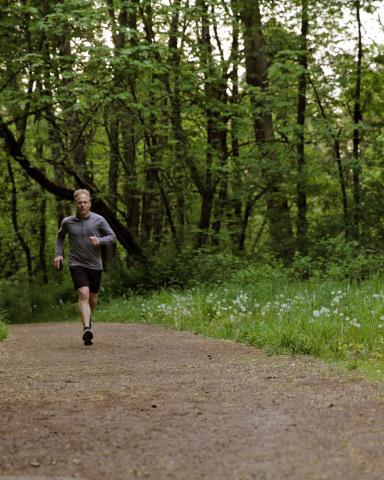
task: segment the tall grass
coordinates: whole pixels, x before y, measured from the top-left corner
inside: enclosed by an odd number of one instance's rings
[[[262,280],[252,283],[227,283],[210,287],[206,285],[185,290],[164,290],[146,295],[135,295],[116,299],[98,310],[97,319],[158,324],[178,329],[192,330],[212,337],[238,340],[262,348],[271,353],[304,354],[334,360],[342,359],[347,360],[357,359],[380,358],[384,355],[384,283],[378,276],[361,284],[352,284],[345,282],[289,282],[284,279]]]

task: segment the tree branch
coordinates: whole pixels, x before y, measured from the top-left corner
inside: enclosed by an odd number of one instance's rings
[[[53,182],[39,169],[31,164],[27,157],[23,154],[20,147],[13,134],[0,115],[0,138],[4,140],[5,148],[9,155],[18,162],[21,167],[25,170],[29,177],[33,179],[46,190],[51,193],[60,198],[72,201],[74,190],[59,185]],[[80,177],[76,175],[76,180],[81,188],[87,188],[93,196],[93,204],[98,212],[104,216],[114,231],[120,243],[128,253],[137,259],[143,261],[145,260],[143,253],[130,232],[121,222],[117,217],[115,212],[98,196],[96,188],[92,185],[88,184]]]

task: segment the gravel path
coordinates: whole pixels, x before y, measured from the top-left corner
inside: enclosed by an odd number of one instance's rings
[[[319,479],[384,480],[384,387],[341,375],[329,366],[303,358],[269,357],[255,349],[229,341],[211,340],[188,332],[176,332],[154,326],[127,324],[97,324],[95,331],[95,345],[85,348],[79,340],[81,327],[76,323],[12,325],[10,339],[0,344],[0,479],[97,479],[256,480],[314,480]]]

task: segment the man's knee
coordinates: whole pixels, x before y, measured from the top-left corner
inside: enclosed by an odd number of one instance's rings
[[[81,301],[89,301],[90,297],[89,287],[82,287],[78,289],[79,299]]]
[[[95,307],[97,303],[98,298],[98,294],[92,293],[90,293],[89,296],[89,302],[92,307]]]

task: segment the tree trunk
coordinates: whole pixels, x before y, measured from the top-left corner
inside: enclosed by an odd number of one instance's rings
[[[330,136],[332,140],[332,153],[334,158],[336,162],[339,180],[341,194],[342,200],[343,216],[344,220],[344,233],[346,238],[349,238],[351,229],[350,227],[349,216],[348,197],[347,196],[345,175],[341,156],[339,135],[340,137],[341,130],[336,134],[329,125],[329,121],[328,119],[317,90],[312,81],[311,83],[317,103],[322,117],[328,124],[328,131]]]
[[[361,87],[362,65],[362,60],[363,56],[361,27],[360,11],[361,9],[360,0],[355,0],[356,15],[358,30],[357,60],[356,65],[356,74],[355,93],[353,117],[354,126],[353,131],[353,194],[354,202],[353,217],[354,235],[357,240],[360,235],[361,209],[361,193],[360,180],[361,170],[360,145],[361,141],[360,134],[360,130],[362,121],[361,100]]]
[[[47,205],[47,201],[45,192],[41,187],[40,194],[36,195],[36,200],[39,204],[39,230],[38,234],[39,242],[39,264],[42,275],[43,283],[46,284],[48,283],[48,271],[46,257],[47,230],[46,221]],[[36,150],[38,158],[43,158],[44,147],[41,141],[38,141],[36,145]]]
[[[260,12],[258,0],[245,0],[239,4],[241,20],[244,26],[244,45],[246,73],[246,80],[249,86],[257,89],[260,93],[257,97],[251,92],[250,96],[253,113],[253,124],[255,139],[261,157],[269,157],[269,165],[261,167],[261,173],[265,184],[266,192],[265,196],[268,222],[272,248],[276,255],[287,264],[292,260],[295,248],[289,208],[287,198],[282,189],[280,177],[281,168],[278,163],[278,159],[274,152],[273,144],[274,138],[272,115],[261,95],[267,91],[267,59],[265,51],[265,43],[263,38]]]
[[[114,113],[116,105],[112,104],[111,112],[106,113],[105,117],[105,128],[107,132],[109,144],[109,160],[108,183],[108,196],[111,206],[115,209],[117,209],[118,190],[119,164],[120,160],[119,135],[119,117]]]
[[[46,285],[48,282],[48,270],[46,256],[47,230],[46,225],[47,201],[46,196],[44,190],[41,191],[41,196],[39,212],[39,262],[42,273],[43,281]]]
[[[33,272],[32,260],[32,256],[30,248],[24,237],[21,232],[19,225],[18,218],[17,193],[16,184],[12,167],[10,161],[7,162],[8,173],[11,185],[12,190],[11,201],[11,210],[12,222],[15,233],[18,240],[24,252],[26,263],[28,275],[29,282],[32,282]]]
[[[122,161],[124,170],[123,195],[125,206],[127,226],[135,237],[138,236],[140,213],[139,193],[137,189],[136,166],[136,140],[135,121],[132,112],[127,108],[120,109],[117,102],[108,113],[110,117],[110,129],[111,133],[110,146],[112,150],[110,156],[110,190],[115,189],[117,194],[118,175],[114,181],[113,177],[117,172],[117,160]],[[116,58],[119,58],[121,50],[128,46],[133,49],[132,58],[138,57],[133,48],[137,46],[137,18],[138,0],[132,0],[122,5],[118,14],[115,12],[113,0],[107,0],[109,16]],[[114,67],[114,84],[119,85],[125,85],[134,97],[136,88],[136,72],[134,67],[127,71],[117,63]],[[120,155],[119,138],[120,134],[122,142],[121,155]],[[116,112],[122,112],[119,118],[116,117]],[[127,32],[131,32],[128,39]]]
[[[297,188],[297,249],[302,255],[306,255],[308,251],[308,242],[307,233],[308,229],[307,212],[307,199],[306,192],[307,180],[305,154],[305,132],[304,134],[306,111],[306,101],[308,66],[307,51],[308,17],[308,0],[302,0],[301,5],[302,11],[299,61],[298,61],[301,71],[299,78],[298,91],[297,121],[298,131],[298,136],[296,148],[297,152],[298,181]]]
[[[207,244],[209,237],[209,229],[211,216],[212,212],[213,202],[213,198],[214,192],[211,190],[206,190],[202,196],[202,201],[200,211],[200,218],[198,226],[199,232],[196,242],[196,247],[200,248]]]
[[[340,142],[338,136],[334,138],[334,157],[336,161],[338,172],[339,181],[342,199],[343,212],[344,224],[344,229],[346,238],[350,238],[350,228],[349,221],[348,202],[347,193],[344,170],[342,163],[340,148]]]
[[[181,245],[184,235],[184,230],[186,214],[185,210],[186,206],[184,191],[184,185],[185,183],[182,165],[186,164],[190,172],[193,181],[197,187],[200,194],[203,190],[203,183],[194,160],[191,155],[189,149],[187,136],[183,127],[181,107],[182,103],[181,96],[181,80],[180,64],[181,60],[180,55],[180,49],[178,45],[179,32],[181,29],[179,24],[180,16],[180,0],[175,0],[172,6],[173,12],[170,27],[168,46],[168,59],[167,63],[170,67],[170,73],[165,83],[170,105],[170,120],[173,138],[175,145],[173,151],[176,166],[175,179],[175,185],[177,208],[177,216],[178,224],[176,228],[176,233],[179,245]]]
[[[209,230],[211,226],[211,217],[218,184],[222,184],[215,211],[216,215],[212,229],[216,237],[215,243],[217,243],[227,195],[227,181],[224,166],[228,158],[227,145],[227,123],[230,118],[222,113],[223,107],[227,100],[227,95],[226,91],[228,87],[226,74],[218,72],[212,52],[212,43],[210,31],[211,26],[209,16],[208,8],[205,0],[198,0],[197,4],[201,13],[201,35],[199,42],[200,61],[203,66],[204,74],[205,107],[207,136],[207,143],[205,179],[203,191],[198,235],[196,245],[201,248],[209,238]]]
[[[165,212],[176,249],[179,245],[171,209],[167,193],[160,178],[163,151],[168,141],[168,133],[165,128],[169,120],[168,100],[162,91],[160,97],[156,91],[150,91],[150,102],[153,106],[150,116],[150,124],[143,122],[143,126],[145,131],[145,139],[148,149],[150,164],[147,168],[146,178],[148,187],[143,197],[142,222],[142,232],[148,237],[149,233],[149,229],[153,229],[154,237],[158,243],[162,241],[163,224],[160,222]],[[149,44],[156,45],[156,40],[153,25],[153,12],[150,2],[142,7],[142,14],[145,30],[147,40]],[[154,78],[168,91],[169,78],[167,73],[153,73]],[[164,62],[157,48],[153,50],[154,60],[160,64]],[[157,184],[160,194],[153,188]],[[175,14],[179,8],[176,2]],[[175,16],[172,17],[174,22]],[[148,208],[144,207],[148,204]]]
[[[243,208],[241,198],[242,183],[239,164],[240,151],[239,136],[238,115],[232,114],[230,121],[231,149],[231,156],[234,167],[231,189],[232,191],[230,219],[229,223],[230,233],[234,251],[238,250],[242,251],[244,249],[246,234],[246,228],[244,229],[242,214]],[[232,65],[231,79],[232,83],[232,93],[230,97],[230,103],[235,106],[239,104],[239,69],[238,67],[240,59],[239,44],[239,24],[240,20],[234,10],[233,12],[232,31],[231,61]],[[231,0],[231,3],[234,4],[236,0]],[[232,10],[236,7],[232,6]]]
[[[134,123],[132,115],[126,111],[121,121],[122,148],[125,173],[124,190],[124,197],[126,204],[126,218],[128,227],[136,237],[139,235],[140,211],[140,193],[137,187],[137,181],[136,162],[137,164],[135,137],[136,137]]]
[[[42,75],[41,85],[39,85],[42,91],[44,85],[44,93],[50,100],[45,109],[45,113],[48,124],[47,126],[49,143],[51,155],[51,159],[54,165],[54,175],[55,183],[60,185],[65,186],[65,172],[62,165],[65,156],[64,149],[64,142],[54,114],[52,88],[49,72],[46,68]],[[64,218],[70,214],[65,202],[60,198],[56,196],[56,211],[57,225],[59,226]],[[50,62],[50,53],[48,47],[48,42],[44,36],[41,42],[43,58],[48,66]],[[49,10],[47,1],[44,1],[45,14],[48,15]]]

